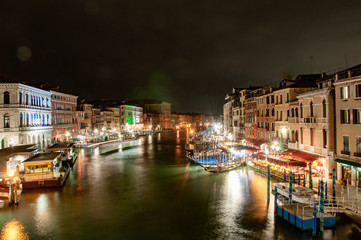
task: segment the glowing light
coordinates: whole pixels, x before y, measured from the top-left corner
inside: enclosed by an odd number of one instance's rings
[[[105,131],[106,130],[105,127],[102,127],[102,131]]]
[[[68,137],[70,136],[70,133],[68,132],[66,132],[65,136]]]
[[[98,129],[96,129],[93,131],[97,134],[98,133]]]
[[[228,135],[228,139],[231,140],[233,139],[232,134],[229,133]]]
[[[0,239],[15,240],[22,240],[29,239],[29,237],[26,232],[24,227],[21,222],[18,221],[14,219],[5,224],[2,229],[0,237]]]
[[[7,174],[9,177],[13,177],[14,175],[14,171],[10,170]]]
[[[286,128],[282,128],[282,133],[285,134],[287,133],[287,129]]]

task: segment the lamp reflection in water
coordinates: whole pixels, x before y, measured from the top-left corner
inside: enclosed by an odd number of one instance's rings
[[[4,224],[4,225],[1,232],[0,239],[1,240],[25,240],[29,239],[29,236],[28,236],[22,223],[15,219],[13,219]]]

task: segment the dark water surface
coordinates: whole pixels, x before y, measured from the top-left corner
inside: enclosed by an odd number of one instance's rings
[[[273,200],[267,208],[266,191],[266,178],[247,168],[217,175],[205,172],[201,167],[188,162],[184,154],[185,134],[167,133],[142,138],[107,154],[99,155],[99,149],[89,150],[80,150],[79,157],[63,189],[41,190],[24,192],[19,206],[0,209],[1,239],[75,239],[274,239],[311,239],[311,233],[303,233],[284,222],[274,219]],[[353,230],[354,226],[346,219],[341,219],[342,223],[338,225],[336,230],[327,230],[324,235],[324,239],[356,239],[361,237]]]

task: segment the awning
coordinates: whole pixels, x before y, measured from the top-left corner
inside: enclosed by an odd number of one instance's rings
[[[321,157],[320,156],[308,153],[293,149],[286,149],[285,151],[280,154],[299,161],[310,162],[317,160]]]
[[[263,144],[268,142],[263,140],[257,139],[246,138],[246,142],[251,145],[258,147],[259,147]]]
[[[262,159],[267,160],[269,162],[280,165],[285,166],[293,166],[306,167],[307,165],[307,163],[302,161],[298,161],[291,159],[274,158],[274,157],[268,155],[262,154],[258,154],[259,158]]]
[[[361,168],[361,164],[360,162],[356,162],[352,161],[339,158],[338,157],[335,161],[340,163],[353,166]]]

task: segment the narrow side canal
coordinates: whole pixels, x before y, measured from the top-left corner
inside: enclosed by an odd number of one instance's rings
[[[304,233],[280,220],[275,223],[273,211],[273,201],[267,206],[266,178],[247,168],[243,168],[218,175],[205,172],[202,167],[188,162],[184,153],[185,134],[181,132],[160,134],[143,138],[127,146],[119,145],[119,150],[100,155],[98,150],[81,150],[77,161],[64,188],[23,192],[20,205],[0,209],[1,239],[8,239],[12,236],[21,236],[26,239],[176,239],[311,239],[311,233]],[[353,224],[346,219],[339,220],[336,230],[326,230],[324,239],[353,239],[361,237],[354,230]]]

